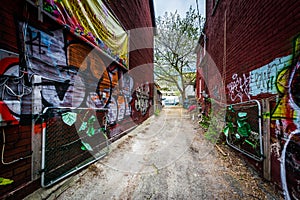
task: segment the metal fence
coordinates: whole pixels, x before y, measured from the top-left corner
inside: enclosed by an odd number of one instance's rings
[[[107,137],[106,118],[107,114],[107,109],[101,109],[69,108],[46,108],[43,113],[44,126],[42,140],[42,174],[41,183],[43,187],[49,186],[103,157],[109,152],[109,141]]]
[[[250,101],[228,105],[226,109],[226,116],[225,120],[226,122],[226,126],[224,130],[226,137],[227,144],[235,149],[252,158],[258,161],[263,161],[263,151],[262,128],[262,118],[261,105],[259,101],[255,100]]]

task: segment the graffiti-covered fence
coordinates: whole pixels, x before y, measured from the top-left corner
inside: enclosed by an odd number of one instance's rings
[[[261,109],[260,102],[254,100],[246,102],[234,104],[227,106],[226,115],[226,127],[224,131],[228,145],[250,157],[258,161],[263,161],[262,131],[261,116]]]
[[[46,108],[43,115],[44,121],[43,135],[42,152],[42,186],[48,186],[53,184],[58,181],[106,155],[108,153],[109,145],[107,134],[107,109],[90,109],[78,108],[74,109],[68,108]]]

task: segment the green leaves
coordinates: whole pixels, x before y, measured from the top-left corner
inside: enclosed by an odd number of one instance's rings
[[[194,52],[200,34],[200,30],[198,17],[202,18],[196,14],[196,11],[190,7],[185,16],[180,16],[177,12],[173,13],[167,13],[163,16],[158,17],[156,22],[158,30],[158,33],[155,37],[155,70],[154,68],[155,80],[161,85],[167,85],[171,88],[175,88],[184,96],[185,88],[189,85],[194,83],[196,75],[196,55]]]

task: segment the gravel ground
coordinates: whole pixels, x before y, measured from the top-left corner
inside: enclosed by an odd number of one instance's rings
[[[77,175],[77,179],[73,179],[47,195],[40,195],[46,190],[37,191],[40,199],[96,199],[104,200],[111,199],[228,199],[282,199],[281,195],[277,193],[274,186],[263,180],[250,168],[239,157],[234,151],[224,145],[220,145],[221,148],[228,156],[223,156],[215,146],[203,138],[203,131],[199,126],[191,121],[185,110],[177,107],[163,109],[159,116],[152,117],[146,121],[144,123],[112,145],[112,150],[108,156],[89,167]],[[37,199],[37,194],[28,197],[28,199]]]

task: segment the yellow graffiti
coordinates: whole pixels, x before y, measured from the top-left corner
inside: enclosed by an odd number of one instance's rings
[[[300,52],[300,36],[298,36],[295,40],[295,45],[294,52],[295,50],[294,55],[298,55],[296,54]]]
[[[64,8],[59,10],[61,16],[63,16],[63,23],[68,25],[78,33],[84,36],[89,39],[92,43],[100,45],[100,48],[106,49],[109,54],[111,53],[124,61],[127,66],[128,64],[128,34],[123,28],[118,20],[114,16],[107,8],[104,3],[100,0],[96,1],[88,0],[81,1],[75,0],[63,0],[61,1],[56,1],[55,4],[59,7]]]
[[[287,89],[288,85],[289,73],[290,73],[289,69],[286,68],[284,69],[280,72],[279,73],[276,80],[276,85],[277,89],[280,94],[284,94],[286,89]]]
[[[275,108],[272,114],[272,118],[275,119],[282,118],[289,119],[293,119],[293,120],[297,119],[298,113],[291,107],[290,102],[289,89],[290,85],[289,81],[291,72],[294,66],[291,65],[293,65],[293,61],[291,60],[290,66],[280,71],[276,79],[276,87],[279,95],[279,99]],[[300,51],[300,34],[294,41],[293,55],[293,59],[298,56],[298,55]]]

